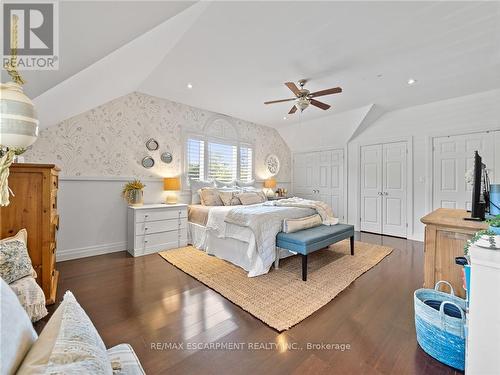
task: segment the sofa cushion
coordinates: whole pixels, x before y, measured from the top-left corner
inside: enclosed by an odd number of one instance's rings
[[[41,319],[48,314],[45,303],[45,296],[43,291],[34,278],[30,275],[15,281],[9,285],[16,294],[21,304],[33,323]]]
[[[0,374],[12,374],[16,372],[26,354],[30,349],[38,337],[27,314],[19,302],[18,298],[3,279],[0,282],[0,328]]]
[[[68,291],[65,295],[61,321],[60,329],[49,358],[46,373],[68,374],[72,373],[91,374],[112,374],[111,364],[108,357],[104,343],[87,315],[83,309],[78,303],[72,293]]]
[[[0,241],[0,276],[9,284],[24,277],[31,275],[32,271],[32,265],[27,248],[27,233],[26,229],[22,229],[13,237],[7,238]]]
[[[24,359],[18,371],[18,375],[27,375],[44,374],[51,354],[60,330],[63,312],[65,308],[66,301],[63,301],[52,315],[38,338]]]
[[[132,347],[128,344],[120,344],[111,348],[107,351],[113,367],[114,375],[146,375]]]

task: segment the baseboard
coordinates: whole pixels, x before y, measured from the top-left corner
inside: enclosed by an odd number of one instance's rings
[[[79,248],[67,249],[56,250],[56,256],[57,262],[88,257],[93,256],[122,251],[126,251],[127,244],[124,240],[123,242],[110,243]]]

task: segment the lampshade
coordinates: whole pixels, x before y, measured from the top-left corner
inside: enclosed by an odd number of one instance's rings
[[[167,177],[169,178],[164,178],[164,190],[167,191],[179,191],[180,189],[180,178],[178,177]]]
[[[269,179],[264,181],[264,186],[265,188],[269,188],[271,189],[275,188],[277,184],[275,179]]]
[[[30,99],[23,93],[23,89],[19,84],[12,82],[0,85],[0,105],[1,111],[0,116],[0,145],[12,149],[24,149],[34,143],[38,135],[38,121],[34,106]]]

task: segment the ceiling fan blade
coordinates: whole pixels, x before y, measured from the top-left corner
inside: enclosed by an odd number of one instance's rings
[[[319,91],[315,92],[309,94],[310,97],[316,97],[334,94],[343,92],[341,87],[335,87],[337,88],[332,88]]]
[[[264,104],[270,104],[284,102],[296,100],[296,98],[290,98],[292,99],[287,99],[277,100],[264,102]]]
[[[286,82],[285,84],[297,97],[300,96],[300,91],[296,85],[292,82]]]
[[[330,108],[331,106],[325,103],[318,101],[314,99],[311,99],[310,102],[310,104],[315,106],[321,109],[326,110]]]
[[[290,110],[288,113],[288,114],[292,114],[296,112],[297,111],[297,107],[294,105]]]

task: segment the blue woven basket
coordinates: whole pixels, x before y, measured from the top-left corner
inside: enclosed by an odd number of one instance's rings
[[[414,294],[415,321],[417,340],[422,349],[428,354],[443,363],[452,367],[463,371],[465,363],[465,311],[466,305],[465,300],[455,296],[452,286],[448,282],[440,281],[436,284],[434,289],[418,289]],[[461,318],[452,317],[445,314],[445,306],[452,305],[460,310]],[[427,300],[442,301],[439,311],[424,303]],[[438,290],[439,285],[443,283],[450,287],[450,294],[445,293]]]

